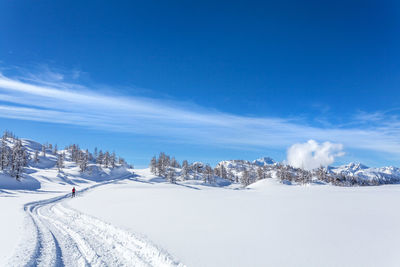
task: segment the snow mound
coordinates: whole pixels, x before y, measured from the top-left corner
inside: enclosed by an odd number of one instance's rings
[[[39,181],[32,177],[28,175],[22,177],[20,181],[16,180],[15,178],[8,175],[0,174],[0,189],[17,190],[37,190],[41,188],[41,185]]]

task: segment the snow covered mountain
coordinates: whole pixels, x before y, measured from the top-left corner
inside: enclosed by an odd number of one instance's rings
[[[353,162],[346,165],[341,166],[337,167],[329,167],[329,171],[336,174],[341,175],[353,176],[361,178],[369,181],[376,180],[388,181],[396,180],[400,180],[400,168],[395,167],[391,166],[386,167],[374,168],[367,167],[367,166],[360,163],[355,163]]]
[[[346,165],[335,167],[330,166],[326,168],[326,175],[331,176],[329,181],[337,180],[341,181],[339,185],[373,185],[393,183],[400,183],[400,168],[391,166],[378,168],[371,168],[360,163],[353,163],[353,162]],[[279,164],[269,157],[265,157],[251,162],[244,160],[231,160],[219,162],[215,168],[218,169],[222,168],[226,170],[228,180],[239,181],[241,176],[242,178],[244,171],[249,173],[251,183],[263,178],[276,177],[281,166],[293,176],[301,176],[301,170]],[[313,177],[311,180],[319,180],[319,178],[316,169],[309,174]],[[345,181],[350,181],[349,183],[345,183]]]
[[[360,163],[356,163],[352,162],[351,163],[337,167],[330,167],[329,169],[336,173],[342,173],[348,175],[353,175],[359,172],[365,171],[366,170],[370,168]]]
[[[269,157],[264,157],[253,161],[252,163],[259,166],[273,165],[277,163],[271,158]]]

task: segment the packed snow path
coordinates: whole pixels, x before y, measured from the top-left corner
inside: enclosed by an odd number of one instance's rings
[[[31,234],[24,239],[8,266],[184,266],[177,262],[168,254],[146,240],[126,231],[70,208],[63,201],[72,195],[68,194],[64,196],[26,204],[24,208],[28,215],[27,226]]]

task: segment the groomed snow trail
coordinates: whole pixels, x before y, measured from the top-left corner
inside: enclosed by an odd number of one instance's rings
[[[27,213],[26,234],[22,242],[7,266],[135,266],[185,266],[174,260],[169,254],[143,238],[70,208],[62,201],[70,197],[70,193],[66,195],[50,199],[26,204],[24,208]],[[115,181],[109,181],[85,189],[84,191]]]

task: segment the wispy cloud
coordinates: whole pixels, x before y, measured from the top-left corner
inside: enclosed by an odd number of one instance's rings
[[[269,148],[286,148],[294,143],[302,142],[312,139],[320,141],[329,141],[342,144],[346,147],[382,152],[400,155],[400,124],[398,119],[392,116],[389,123],[382,114],[357,114],[357,124],[344,127],[319,127],[308,125],[301,121],[292,119],[271,117],[256,117],[240,116],[207,109],[181,102],[164,101],[157,99],[102,93],[95,88],[65,82],[62,75],[49,72],[42,75],[30,75],[15,77],[0,75],[0,117],[7,118],[77,125],[104,130],[133,133],[143,135],[166,138],[183,142],[214,145]],[[374,121],[371,126],[363,122]]]

